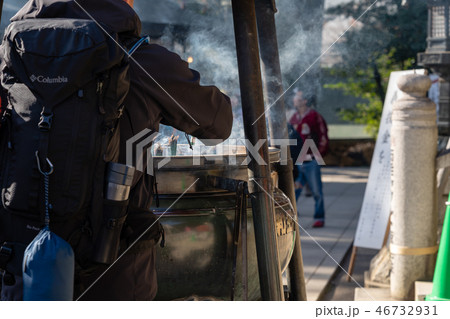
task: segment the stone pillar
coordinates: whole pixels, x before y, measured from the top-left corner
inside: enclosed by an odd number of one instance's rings
[[[435,168],[435,160],[437,148],[437,132],[435,104],[425,96],[432,82],[427,76],[411,74],[401,77],[398,81],[398,87],[402,91],[398,99],[393,106],[391,140],[392,162],[393,167],[392,174],[393,180],[391,230],[392,234],[390,248],[392,256],[391,291],[391,296],[396,299],[403,300],[413,300],[414,284],[415,280],[431,280],[433,275],[435,259],[437,250],[437,214],[435,204],[436,173]]]

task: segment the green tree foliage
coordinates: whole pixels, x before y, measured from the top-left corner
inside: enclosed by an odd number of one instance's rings
[[[427,8],[425,0],[380,0],[373,5],[376,0],[362,0],[351,2],[328,10],[328,14],[348,16],[356,19],[360,17],[357,24],[337,43],[336,48],[342,58],[342,62],[329,69],[324,71],[335,77],[342,78],[346,81],[332,84],[326,84],[325,87],[342,90],[345,94],[364,99],[365,102],[359,103],[352,109],[344,109],[340,111],[340,116],[345,120],[360,124],[366,124],[366,131],[376,138],[390,72],[414,68],[417,53],[425,50],[426,42]]]

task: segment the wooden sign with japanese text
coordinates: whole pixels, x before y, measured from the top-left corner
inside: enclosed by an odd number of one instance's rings
[[[384,241],[390,214],[391,190],[391,157],[390,142],[392,106],[397,99],[400,92],[397,86],[397,81],[400,76],[416,72],[416,74],[424,74],[423,70],[404,71],[392,72],[390,76],[389,83],[384,105],[377,139],[371,164],[368,182],[366,186],[364,198],[356,231],[354,243],[354,247],[359,247],[377,249],[381,249]]]

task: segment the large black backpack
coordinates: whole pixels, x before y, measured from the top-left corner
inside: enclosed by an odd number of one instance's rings
[[[117,160],[119,147],[119,131],[118,122],[123,110],[123,102],[129,90],[128,67],[127,55],[119,45],[119,36],[114,33],[107,33],[92,20],[50,19],[30,19],[14,22],[7,28],[1,48],[2,67],[1,72],[1,83],[7,99],[7,107],[3,114],[0,136],[0,184],[1,194],[0,217],[0,268],[6,269],[8,273],[20,275],[20,263],[24,248],[36,235],[44,223],[45,209],[44,178],[39,169],[45,173],[53,169],[49,182],[49,193],[51,230],[72,244],[78,264],[88,263],[102,222],[103,190],[105,163]]]

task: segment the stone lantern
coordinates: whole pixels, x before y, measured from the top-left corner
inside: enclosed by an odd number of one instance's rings
[[[439,136],[450,136],[450,8],[450,0],[428,0],[428,27],[427,48],[425,52],[418,54],[418,64],[427,68],[429,68],[440,76],[440,85],[438,123]]]

